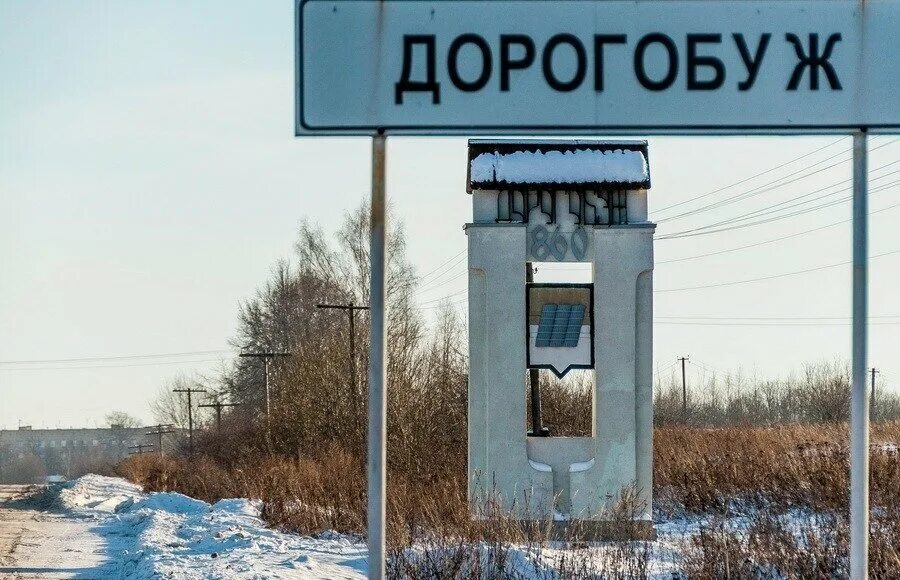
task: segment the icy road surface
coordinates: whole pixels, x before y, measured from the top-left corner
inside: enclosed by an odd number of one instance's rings
[[[0,486],[0,578],[28,579],[33,578],[57,579],[90,577],[89,572],[98,568],[105,561],[103,539],[92,531],[90,523],[46,511],[48,505],[41,489],[24,486]]]
[[[16,499],[0,506],[0,578],[75,578],[105,580],[128,578],[214,579],[219,578],[364,578],[366,567],[366,546],[337,533],[315,538],[285,534],[269,529],[259,517],[259,504],[243,499],[222,500],[213,505],[175,493],[142,493],[138,487],[121,479],[88,475],[66,485],[53,507]],[[22,490],[9,490],[7,496],[18,495]]]

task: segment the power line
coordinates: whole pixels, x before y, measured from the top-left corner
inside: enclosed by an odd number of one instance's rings
[[[756,247],[783,241],[850,222],[850,219],[844,219],[810,229],[782,236],[731,248],[673,259],[656,261],[655,266],[686,261],[708,257]],[[545,269],[553,271],[575,271],[582,272],[590,270],[590,266],[580,267],[556,267],[553,263]],[[689,235],[657,238],[657,240],[676,239],[709,233],[717,233],[739,228],[725,228],[715,231]],[[869,216],[900,207],[900,202],[869,212]],[[775,220],[769,219],[751,224],[746,224],[746,226],[768,223]],[[886,184],[892,187],[897,184]],[[884,189],[889,188],[885,185]],[[840,201],[845,201],[849,198]]]
[[[467,273],[468,269],[464,269],[460,272],[454,276],[439,283],[430,284],[416,291],[414,295],[417,296],[434,290],[444,286],[449,283],[459,278]],[[436,278],[433,282],[436,282]],[[449,273],[450,271],[446,272]]]
[[[744,326],[769,327],[808,326],[812,327],[831,326],[846,326],[851,324],[851,317],[843,316],[772,317],[758,316],[656,316],[653,324],[672,325],[703,326],[724,326],[729,327]],[[889,326],[900,325],[900,315],[882,315],[878,316],[870,316],[870,326]]]
[[[818,322],[804,323],[800,322],[796,323],[788,322],[773,323],[759,322],[717,322],[711,321],[707,322],[673,321],[654,321],[654,324],[681,326],[739,327],[770,327],[774,328],[795,327],[849,326],[852,322]],[[900,325],[900,321],[891,322],[887,321],[885,322],[870,322],[868,326],[896,326]]]
[[[668,210],[697,200],[702,199],[744,183],[782,168],[829,148],[841,142],[844,138],[842,137],[824,146],[786,162],[736,182],[717,189],[696,197],[686,200],[658,209],[654,213],[667,211]]]
[[[444,271],[439,273],[429,282],[422,287],[417,289],[412,296],[417,296],[441,287],[465,274],[468,270],[463,268],[463,271],[448,279],[440,281],[442,278],[454,272],[455,266],[462,262],[468,256],[464,256],[466,250],[463,251],[453,257],[458,258],[449,265],[450,260],[446,261],[440,266],[429,272],[431,273],[436,272],[444,265],[449,264]],[[418,282],[422,282],[428,275],[418,278]]]
[[[713,316],[699,315],[671,316],[661,315],[654,318],[694,320],[766,320],[770,321],[793,320],[852,320],[851,316],[792,316],[788,317],[784,316],[780,317],[776,316]],[[873,319],[888,318],[900,318],[900,315],[871,315],[867,318]]]
[[[798,199],[804,198],[851,181],[847,179],[813,191],[792,199],[784,201],[769,207],[757,210],[719,222],[680,232],[676,232],[671,234],[665,234],[656,238],[657,240],[667,239],[671,239],[683,237],[689,237],[685,234],[690,234],[701,230],[705,230],[719,226],[750,219],[766,211],[770,211],[773,207],[777,207],[781,205],[792,204],[782,208],[782,210],[789,209],[800,206],[807,202],[796,203]],[[769,217],[762,221],[749,224],[744,224],[738,227],[748,227],[752,225],[757,225],[761,223],[769,223],[778,219],[789,217],[803,213],[813,211],[841,203],[850,199],[849,197],[832,202],[829,202],[812,208],[808,208],[791,214],[784,214],[780,216]],[[416,292],[416,295],[420,295],[431,291],[459,278],[465,274],[464,270],[453,277],[436,284],[430,284]],[[871,194],[894,186],[900,184],[900,181],[895,181],[871,191]],[[429,301],[423,304],[428,304],[432,302],[439,302],[446,298],[461,294],[464,291],[460,291],[441,298]],[[873,171],[877,171],[900,162],[900,160],[895,161],[871,170]],[[900,172],[898,169],[897,171],[891,172],[873,179],[873,181],[884,178],[890,175]],[[874,150],[889,145],[897,141],[899,139],[895,139],[878,147],[871,149]],[[843,191],[849,191],[849,187],[844,189],[836,191],[827,195],[834,195]],[[706,233],[716,233],[720,231],[729,231],[725,228],[721,228],[720,230],[714,230]],[[805,233],[809,233],[813,231],[817,231],[831,226],[824,226],[821,228],[806,231]],[[808,176],[828,168],[836,166],[837,164],[832,165],[807,175]],[[780,187],[797,180],[797,179],[777,185]],[[437,279],[441,278],[449,273],[448,271],[439,275]],[[817,164],[831,159],[836,156],[832,156],[817,163]],[[761,246],[766,243],[772,243],[769,241],[756,243]],[[708,255],[715,255],[719,253],[725,253],[725,251],[711,253]],[[587,269],[570,268],[573,270],[581,271]],[[753,247],[753,245],[747,245],[738,249],[743,249],[747,247]],[[800,233],[787,236],[785,238],[794,237]],[[551,268],[557,270],[564,270],[569,268]],[[842,152],[837,155],[842,155],[847,152]],[[777,180],[770,183],[775,183],[781,180]],[[701,208],[699,212],[705,208]],[[659,220],[663,222],[667,220]],[[844,223],[844,221],[836,223]],[[675,219],[674,218],[666,218],[668,219]],[[684,258],[687,259],[694,259],[692,258]],[[672,260],[675,261],[682,261],[680,260]]]
[[[656,261],[655,265],[674,263],[714,256],[783,241],[850,222],[849,218],[799,232],[731,248],[673,259]],[[710,233],[718,233],[738,228],[723,228],[718,230],[689,235],[677,235],[673,234],[659,237],[656,240],[677,239]],[[573,271],[582,272],[591,270],[589,266],[581,267],[557,267],[552,263],[544,268],[553,271]],[[769,223],[783,217],[791,217],[805,212],[798,212],[789,215],[779,216],[740,226],[740,228],[764,223]],[[900,207],[900,203],[869,212],[869,216]],[[877,192],[900,184],[900,181],[887,184],[872,191]],[[825,204],[829,206],[851,199],[848,197],[833,203]],[[817,207],[807,211],[813,211],[821,208]]]
[[[160,358],[171,358],[175,357],[229,353],[229,350],[206,350],[204,351],[190,351],[160,354],[126,355],[56,359],[46,359],[14,360],[0,361],[0,365],[27,364],[47,364],[66,363],[89,362],[98,362],[116,360],[134,360]]]
[[[829,224],[783,236],[727,249],[690,256],[660,261],[656,261],[655,265],[667,264],[686,261],[718,255],[751,248],[786,240],[803,235],[819,231],[842,224],[850,222],[850,218],[833,222]],[[900,203],[869,212],[869,216],[900,207]]]
[[[708,365],[700,361],[695,358],[689,360],[690,363],[697,366],[706,371],[713,374],[721,374],[720,372],[711,367],[711,365]]]
[[[764,214],[788,210],[808,204],[819,202],[826,198],[846,192],[852,189],[849,185],[813,199],[798,201],[803,199],[844,184],[849,183],[853,180],[847,179],[820,188],[796,197],[742,214],[686,231],[694,231],[716,227],[756,218]],[[870,179],[869,184],[900,172],[899,169]],[[899,159],[875,169],[879,170],[898,164]],[[880,184],[879,187],[884,187],[900,183],[900,181],[895,181],[888,184]],[[671,234],[664,234],[660,237],[667,237]]]
[[[664,373],[678,364],[678,360],[676,360],[676,361],[668,365],[662,369],[656,369],[655,373],[657,377],[661,376]]]
[[[653,293],[664,293],[714,288],[757,282],[803,274],[827,269],[852,264],[851,260],[837,263],[824,265],[806,269],[782,273],[755,278],[722,282],[702,285],[664,289],[656,289]],[[425,303],[439,302],[460,294],[467,292],[467,288],[457,292]],[[900,249],[870,256],[870,260],[900,253]],[[420,307],[420,309],[428,309]]]
[[[425,274],[418,278],[421,281],[427,278],[431,275],[439,270],[445,265],[465,254],[467,250],[465,249],[460,252],[456,254]]]
[[[730,225],[739,222],[758,217],[758,210],[706,225],[661,235],[655,237],[654,240],[666,240],[676,238],[683,238],[712,233],[735,230],[761,224],[768,224],[786,218],[813,212],[823,208],[835,206],[850,200],[852,196],[848,196],[826,202],[815,206],[797,210],[793,212],[770,216],[760,220],[746,224]],[[845,188],[831,193],[820,198],[799,203],[793,206],[780,208],[776,212],[780,212],[811,203],[816,203],[827,197],[841,193],[846,193],[852,189],[846,186]],[[871,194],[895,187],[900,180],[884,183],[871,190]],[[708,231],[719,226],[727,226],[716,230]]]
[[[469,290],[465,288],[458,291],[442,297],[435,299],[423,302],[420,306],[435,303],[442,302],[447,299],[465,293]]]
[[[820,164],[840,156],[850,153],[849,151],[842,151],[813,164],[769,182],[728,198],[667,218],[659,219],[658,223],[675,220],[734,203],[762,194],[828,170],[848,162],[849,158],[785,181],[784,180],[804,172]],[[900,140],[900,138],[896,138],[869,150],[871,152],[890,145]]]
[[[445,305],[442,303],[432,305],[428,306],[416,306],[415,308],[418,310],[432,310],[441,308]],[[448,306],[459,306],[467,303],[468,299],[466,298],[462,300],[457,302],[450,302]]]
[[[713,230],[707,229],[714,226],[703,226],[659,236],[653,239],[658,240],[674,239],[726,232],[762,224],[769,224],[782,219],[813,212],[825,208],[835,206],[850,200],[853,196],[846,196],[846,197],[810,208],[794,211],[796,212],[771,217],[748,223],[728,226]],[[892,188],[900,184],[900,180],[879,186],[881,187],[870,190],[870,195]]]
[[[741,216],[737,216],[724,221],[693,229],[660,236],[656,239],[670,239],[710,233],[717,233],[765,223],[770,223],[777,220],[799,215],[841,203],[850,199],[849,196],[841,199],[790,213],[769,217],[764,220],[724,228],[714,229],[710,229],[720,225],[724,225],[753,218],[757,214],[765,210],[755,210]],[[849,220],[842,220],[842,221],[782,237],[749,244],[735,248],[713,252],[697,256],[693,256],[667,261],[659,263],[667,263],[699,258],[757,246],[772,243],[828,228],[840,223],[844,223]],[[792,204],[782,208],[782,210],[794,208],[809,202],[796,203],[797,200],[834,187],[846,182],[845,180],[828,186],[781,203],[775,206],[782,205],[793,202]],[[442,302],[449,298],[460,295],[468,291],[465,289],[434,299],[425,302],[418,308],[423,309],[430,309],[429,305]],[[768,279],[786,276],[844,264],[842,263],[798,272],[781,274],[770,277],[766,277],[758,280]],[[873,193],[885,190],[900,184],[900,181],[894,181],[873,190],[869,193]],[[757,279],[752,280],[732,282],[698,287],[710,287],[757,281]],[[564,270],[569,269],[577,271],[587,271],[587,269],[577,268],[550,268],[553,270]],[[899,163],[900,159],[875,169],[874,171]],[[466,272],[462,272],[443,283],[447,283],[462,276]],[[894,139],[874,149],[884,147],[893,143],[900,139]],[[898,172],[894,171],[874,179],[881,179]],[[890,206],[873,212],[869,214],[887,210],[897,206]],[[835,157],[836,156],[832,156],[813,165],[814,166]],[[834,195],[847,189],[834,192],[827,195]],[[665,292],[679,290],[681,289],[671,289],[661,291]],[[427,290],[424,289],[416,294],[424,293]],[[816,173],[828,168],[824,168],[812,173]],[[436,287],[443,285],[439,283]],[[796,172],[786,177],[800,172]],[[785,185],[790,182],[780,184]],[[709,230],[700,232],[699,230]],[[783,178],[772,183],[779,181]]]
[[[781,205],[823,191],[842,184],[851,182],[853,179],[845,179],[829,184],[829,185],[815,190],[805,195],[788,199],[777,204],[775,206]],[[867,172],[867,176],[877,172],[896,164],[900,161],[896,160],[879,166]],[[797,178],[777,185],[766,191],[770,191],[797,181],[802,178]],[[887,146],[899,140],[898,138],[875,148],[876,150]],[[685,216],[692,215],[696,215],[697,211],[693,212],[687,212],[681,215]],[[767,208],[763,208],[750,213],[756,213],[760,211],[764,211],[773,206],[767,206]],[[885,177],[885,175],[883,175],[873,179],[881,179]],[[669,218],[665,220],[660,220],[660,222],[667,221],[675,218]],[[823,170],[836,166],[833,165],[823,169]],[[762,191],[758,193],[766,193]],[[705,206],[711,208],[713,206]],[[754,195],[758,195],[756,192]]]
[[[422,283],[423,281],[439,271],[449,264],[448,271],[437,273],[436,280],[442,277],[465,257],[466,250],[462,250],[462,251],[449,258],[425,274],[421,276],[416,277],[411,281],[404,284],[405,287],[410,287],[417,283]],[[434,280],[428,284],[430,285]]]
[[[16,367],[0,368],[0,372],[40,371],[71,370],[109,369],[160,366],[190,364],[201,364],[213,362],[221,362],[222,359],[203,359],[201,360],[167,361],[159,362],[132,364],[108,365],[88,365],[52,367]]]
[[[756,278],[724,282],[703,285],[665,289],[660,289],[654,290],[654,293],[663,293],[692,290],[729,286],[769,280],[812,272],[852,264],[851,260],[842,262],[831,264],[800,270],[788,272]],[[900,253],[900,249],[870,256],[869,259],[874,259],[895,254]]]
[[[849,158],[835,163],[789,180],[783,181],[786,179],[808,170],[816,165],[847,154],[847,151],[842,151],[817,163],[794,172],[762,185],[753,188],[749,190],[728,198],[666,218],[661,218],[657,223],[662,223],[679,219],[735,203],[754,196],[771,191],[838,166],[849,161]]]
[[[798,201],[841,185],[852,183],[852,179],[846,179],[820,188],[796,197],[792,197],[786,200],[766,206],[750,212],[724,220],[722,223],[732,223],[752,218],[771,211],[781,211],[794,208],[838,194],[842,192],[850,191],[851,187],[846,187],[818,197],[813,200]],[[876,177],[869,177],[869,184],[895,174],[900,173],[900,170],[895,170]],[[896,160],[874,169],[873,171],[878,171],[900,163],[900,160]]]
[[[759,209],[716,222],[684,230],[659,235],[653,239],[657,240],[690,237],[685,234],[699,235],[694,232],[703,232],[721,226],[725,226],[757,218],[768,212],[777,215],[769,215],[764,219],[754,222],[748,225],[764,224],[777,221],[783,218],[802,214],[837,205],[851,199],[851,196],[823,203],[819,205],[798,210],[792,213],[778,213],[821,201],[826,198],[851,191],[851,187],[842,188],[814,199],[793,203],[796,200],[834,187],[839,184],[833,184],[820,189],[769,207]],[[900,184],[900,180],[896,180],[871,189],[873,193],[885,190]],[[899,172],[899,170],[874,178],[873,182]],[[738,229],[745,226],[739,225],[727,229],[723,228],[715,231],[728,231],[728,229]],[[891,164],[900,162],[899,160]]]

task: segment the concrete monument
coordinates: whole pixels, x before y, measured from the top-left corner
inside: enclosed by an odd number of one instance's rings
[[[651,182],[646,141],[548,140],[470,140],[469,144],[467,190],[472,195],[473,219],[467,226],[469,278],[469,494],[476,514],[488,502],[523,520],[584,520],[602,531],[612,505],[631,489],[637,492],[638,510],[631,512],[635,530],[652,533],[651,510],[652,468],[652,388],[653,224],[647,220],[647,192]],[[530,437],[526,430],[526,382],[529,368],[549,369],[560,378],[572,369],[593,369],[592,433],[590,437]],[[591,264],[592,282],[585,284],[534,284],[525,282],[528,262],[578,262]]]

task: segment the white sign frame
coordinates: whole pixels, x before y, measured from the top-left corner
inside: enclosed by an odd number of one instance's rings
[[[730,0],[722,3],[709,0],[552,0],[295,0],[295,135],[498,135],[799,134],[846,133],[860,128],[873,132],[900,132],[900,102],[895,89],[900,83],[900,2],[893,0]],[[572,33],[585,49],[586,69],[578,88],[561,92],[549,86],[542,56],[556,34]],[[665,89],[647,90],[638,76],[638,45],[657,32],[674,41],[676,77]],[[666,57],[674,53],[662,43],[649,39],[640,53],[644,79],[658,83],[666,78]],[[579,69],[578,48],[563,40],[550,51],[550,73],[564,80]],[[528,49],[523,45],[509,44],[505,62],[500,53],[500,33],[528,35],[534,42],[534,58],[528,67],[509,69]],[[451,42],[463,34],[478,35],[487,42],[487,53],[471,42],[463,42],[454,53],[457,78],[471,87],[465,92],[449,78]],[[695,87],[716,79],[716,59],[723,65],[724,79],[719,89],[688,89],[688,70],[694,71]],[[410,88],[397,98],[398,83],[427,83],[431,69],[441,102],[434,104],[434,90]],[[626,35],[626,43],[606,42],[600,59],[593,44],[600,33]],[[751,80],[748,60],[762,49],[758,72],[747,90],[739,90],[739,82]],[[484,87],[472,91],[471,84],[480,78],[479,66],[491,68]],[[828,52],[830,56],[814,65],[802,64],[801,55],[808,58]],[[432,50],[421,40],[407,42],[403,35],[435,38]],[[500,68],[507,66],[508,91],[501,91]],[[833,69],[841,89],[834,89],[823,61]],[[798,87],[787,89],[798,67],[802,68]],[[719,43],[701,39],[708,34],[719,35]],[[812,90],[813,68],[818,79],[818,89]],[[411,61],[405,79],[403,69],[407,55]],[[603,61],[602,73],[597,74],[596,62]],[[597,76],[605,88],[597,92]],[[811,35],[817,34],[815,51]]]

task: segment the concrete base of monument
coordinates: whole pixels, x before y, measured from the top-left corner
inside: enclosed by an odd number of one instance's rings
[[[561,541],[646,541],[655,540],[657,536],[653,522],[648,520],[626,521],[614,521],[580,520],[560,521],[520,520],[520,525],[527,531],[540,535],[546,534],[551,539]]]

